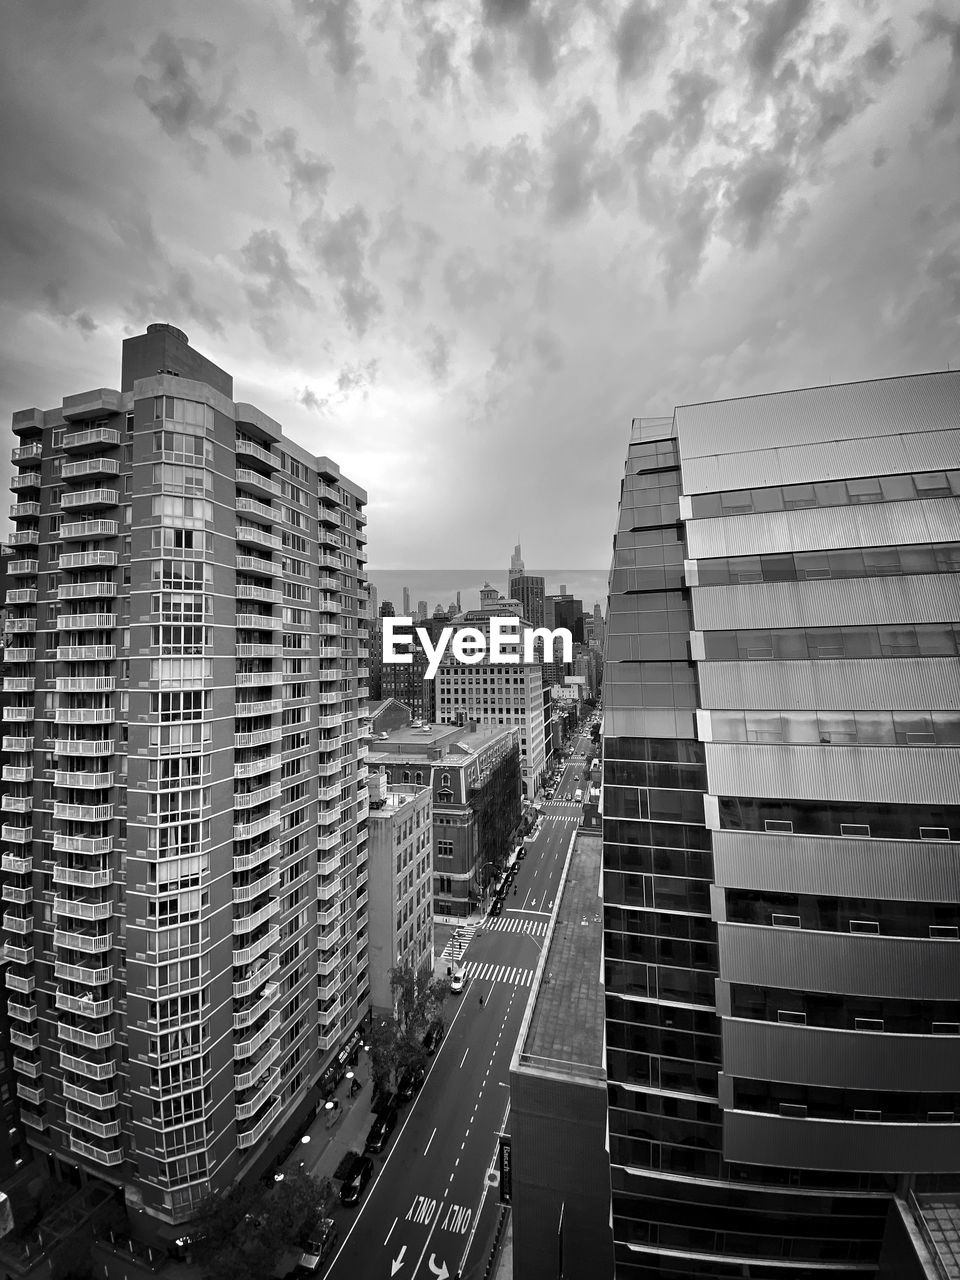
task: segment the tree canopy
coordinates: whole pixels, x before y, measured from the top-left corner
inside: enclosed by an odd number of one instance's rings
[[[421,1068],[426,1065],[427,1055],[422,1044],[422,1036],[432,1021],[442,1017],[443,1003],[450,991],[450,981],[444,978],[435,978],[429,969],[416,970],[407,966],[390,969],[390,982],[396,1015],[374,1020],[370,1051],[374,1092],[389,1090],[405,1070]]]

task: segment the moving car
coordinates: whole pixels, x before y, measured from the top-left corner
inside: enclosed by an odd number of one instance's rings
[[[467,984],[467,972],[462,968],[456,971],[452,977],[450,989],[452,994],[459,994],[463,992]]]
[[[366,1152],[379,1153],[383,1151],[396,1124],[397,1118],[396,1108],[390,1107],[376,1114],[364,1147]]]
[[[374,1169],[373,1161],[368,1156],[354,1153],[354,1160],[347,1172],[340,1189],[340,1200],[345,1205],[352,1205],[358,1202],[362,1193],[372,1176]]]
[[[298,1274],[312,1275],[318,1272],[332,1251],[338,1235],[338,1228],[333,1219],[323,1219],[303,1245],[303,1250],[298,1263]]]
[[[422,1041],[424,1048],[429,1055],[435,1054],[439,1045],[443,1038],[444,1031],[443,1024],[439,1019],[435,1019],[428,1027]]]

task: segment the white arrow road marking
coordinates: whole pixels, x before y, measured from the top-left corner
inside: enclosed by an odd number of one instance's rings
[[[449,1273],[446,1263],[443,1260],[439,1266],[436,1266],[435,1255],[431,1252],[428,1265],[435,1276],[440,1280],[447,1280]]]
[[[402,1266],[406,1249],[406,1245],[401,1247],[398,1257],[391,1262],[391,1276],[394,1276]]]

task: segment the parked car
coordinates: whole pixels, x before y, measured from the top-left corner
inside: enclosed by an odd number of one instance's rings
[[[489,917],[494,918],[501,915],[503,908],[503,900],[499,897],[494,899],[490,906],[488,913]]]
[[[517,853],[517,860],[523,860],[527,855],[527,850],[526,846],[521,846]]]
[[[332,1251],[338,1236],[338,1229],[334,1219],[323,1219],[308,1239],[304,1241],[303,1250],[298,1263],[299,1275],[312,1275],[318,1272]]]
[[[424,1048],[429,1055],[435,1054],[439,1045],[443,1038],[444,1033],[443,1022],[436,1018],[428,1027],[422,1041]]]
[[[365,1146],[365,1152],[379,1153],[384,1150],[396,1125],[397,1113],[395,1108],[391,1107],[377,1113],[367,1138]]]
[[[411,1100],[423,1084],[426,1073],[422,1067],[409,1067],[400,1074],[397,1083],[397,1096],[399,1101],[404,1102]]]
[[[463,992],[467,984],[468,980],[466,970],[462,968],[456,971],[451,980],[450,990],[452,994],[459,994]]]
[[[354,1153],[354,1159],[341,1186],[340,1193],[341,1202],[346,1205],[356,1204],[359,1200],[374,1171],[374,1165],[369,1156]]]

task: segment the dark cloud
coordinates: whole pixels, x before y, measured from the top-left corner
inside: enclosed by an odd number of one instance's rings
[[[946,40],[950,53],[950,59],[947,70],[945,87],[934,103],[930,113],[930,121],[934,129],[941,129],[960,118],[960,20],[951,19],[936,10],[928,10],[921,14],[920,20],[926,41]]]
[[[621,15],[612,36],[613,48],[616,56],[618,78],[621,83],[636,80],[650,71],[665,41],[667,30],[664,14],[651,0],[631,0]]]
[[[382,294],[364,275],[367,242],[370,235],[370,220],[361,206],[357,205],[334,219],[313,217],[301,230],[327,275],[339,282],[338,301],[345,320],[355,335],[362,338],[383,310]]]
[[[926,274],[944,294],[948,312],[955,320],[960,313],[960,251],[954,248],[948,248],[934,254],[929,260],[926,266]]]
[[[413,244],[410,260],[407,267],[407,274],[400,282],[401,291],[405,304],[410,307],[418,305],[423,297],[424,281],[429,265],[441,242],[441,238],[434,229],[424,223],[415,223],[412,228]]]
[[[505,277],[480,265],[473,250],[462,248],[448,258],[443,269],[442,276],[447,295],[456,311],[468,312],[502,299],[509,286]]]
[[[669,100],[671,107],[671,139],[674,146],[684,152],[690,151],[701,139],[706,124],[707,106],[718,90],[720,84],[712,77],[698,70],[674,72],[671,80]]]
[[[547,84],[556,76],[557,66],[555,50],[555,35],[552,25],[537,14],[531,14],[524,25],[519,38],[518,51],[531,76],[536,83],[542,86]]]
[[[642,182],[651,161],[659,149],[665,145],[671,136],[672,128],[670,120],[659,111],[647,111],[635,124],[628,135],[623,148],[624,157],[635,170],[638,182]]]
[[[494,67],[494,56],[493,51],[488,41],[482,38],[474,42],[471,48],[469,58],[473,70],[482,81],[488,82],[492,75]]]
[[[555,334],[545,329],[540,329],[532,336],[532,346],[535,353],[542,366],[549,372],[557,372],[563,368],[565,363],[563,348]]]
[[[750,23],[755,29],[748,46],[748,61],[755,74],[762,79],[769,77],[778,58],[794,36],[810,9],[811,0],[760,0],[749,8]]]
[[[528,214],[541,199],[541,183],[539,172],[539,160],[534,152],[526,135],[518,135],[503,149],[487,147],[469,156],[466,167],[467,180],[489,187],[496,209],[503,214],[516,215]]]
[[[518,22],[526,17],[531,7],[531,0],[483,0],[482,13],[482,20],[486,25],[493,26]]]
[[[256,283],[250,282],[245,285],[245,292],[253,307],[266,311],[276,310],[285,300],[312,310],[313,300],[308,290],[298,279],[291,265],[288,253],[277,231],[263,229],[252,234],[241,250],[241,259],[248,272],[256,278]]]
[[[297,145],[297,131],[290,126],[273,134],[266,142],[266,151],[284,171],[288,188],[292,198],[307,197],[313,200],[320,200],[325,194],[334,167],[327,161],[310,150],[299,152]]]
[[[875,39],[865,52],[861,60],[861,64],[865,73],[869,79],[878,82],[886,81],[895,71],[901,60],[898,55],[892,38],[888,32]]]
[[[426,330],[425,341],[420,352],[422,360],[436,383],[440,384],[446,382],[449,376],[450,368],[451,345],[448,339],[436,325],[429,325]]]
[[[321,398],[308,386],[296,395],[297,402],[312,411],[322,414],[326,414],[329,404],[329,398],[325,397]]]
[[[124,308],[125,312],[139,330],[143,324],[158,316],[175,317],[174,323],[194,321],[209,333],[224,336],[224,327],[214,309],[198,298],[193,278],[185,269],[168,268],[169,276],[165,287],[136,294],[132,304]]]
[[[661,254],[664,287],[668,298],[672,301],[693,284],[700,272],[706,247],[717,215],[717,206],[712,182],[708,180],[695,180],[684,185],[675,203],[671,204],[669,224]]]
[[[419,91],[426,97],[435,97],[448,83],[456,84],[457,76],[453,63],[452,52],[455,42],[455,33],[449,29],[441,29],[434,27],[427,34],[417,59],[417,82]]]
[[[591,100],[583,100],[573,114],[560,124],[547,140],[546,149],[550,157],[548,166],[549,184],[546,197],[547,216],[551,221],[560,222],[576,218],[588,212],[596,198],[604,198],[616,192],[622,179],[618,165],[599,145],[601,124],[599,111]]]
[[[64,285],[50,282],[43,288],[42,295],[47,305],[48,313],[60,324],[76,329],[85,337],[91,336],[99,327],[87,311],[74,309],[64,297]]]
[[[347,78],[359,71],[363,54],[363,48],[359,38],[360,28],[360,8],[357,0],[294,0],[294,10],[301,16],[306,18],[311,29],[310,42],[322,45],[332,70],[338,77]]]
[[[374,358],[364,362],[351,365],[347,364],[340,369],[337,379],[337,390],[345,397],[355,392],[361,392],[363,399],[367,399],[371,387],[375,384],[379,371],[379,360]]]
[[[784,161],[773,155],[756,155],[742,168],[733,181],[728,213],[733,226],[734,236],[748,249],[756,248],[774,218],[789,184],[789,170]]]
[[[220,135],[224,148],[235,158],[244,158],[251,154],[262,133],[258,117],[252,109],[248,109],[240,115],[236,115],[221,128]]]

